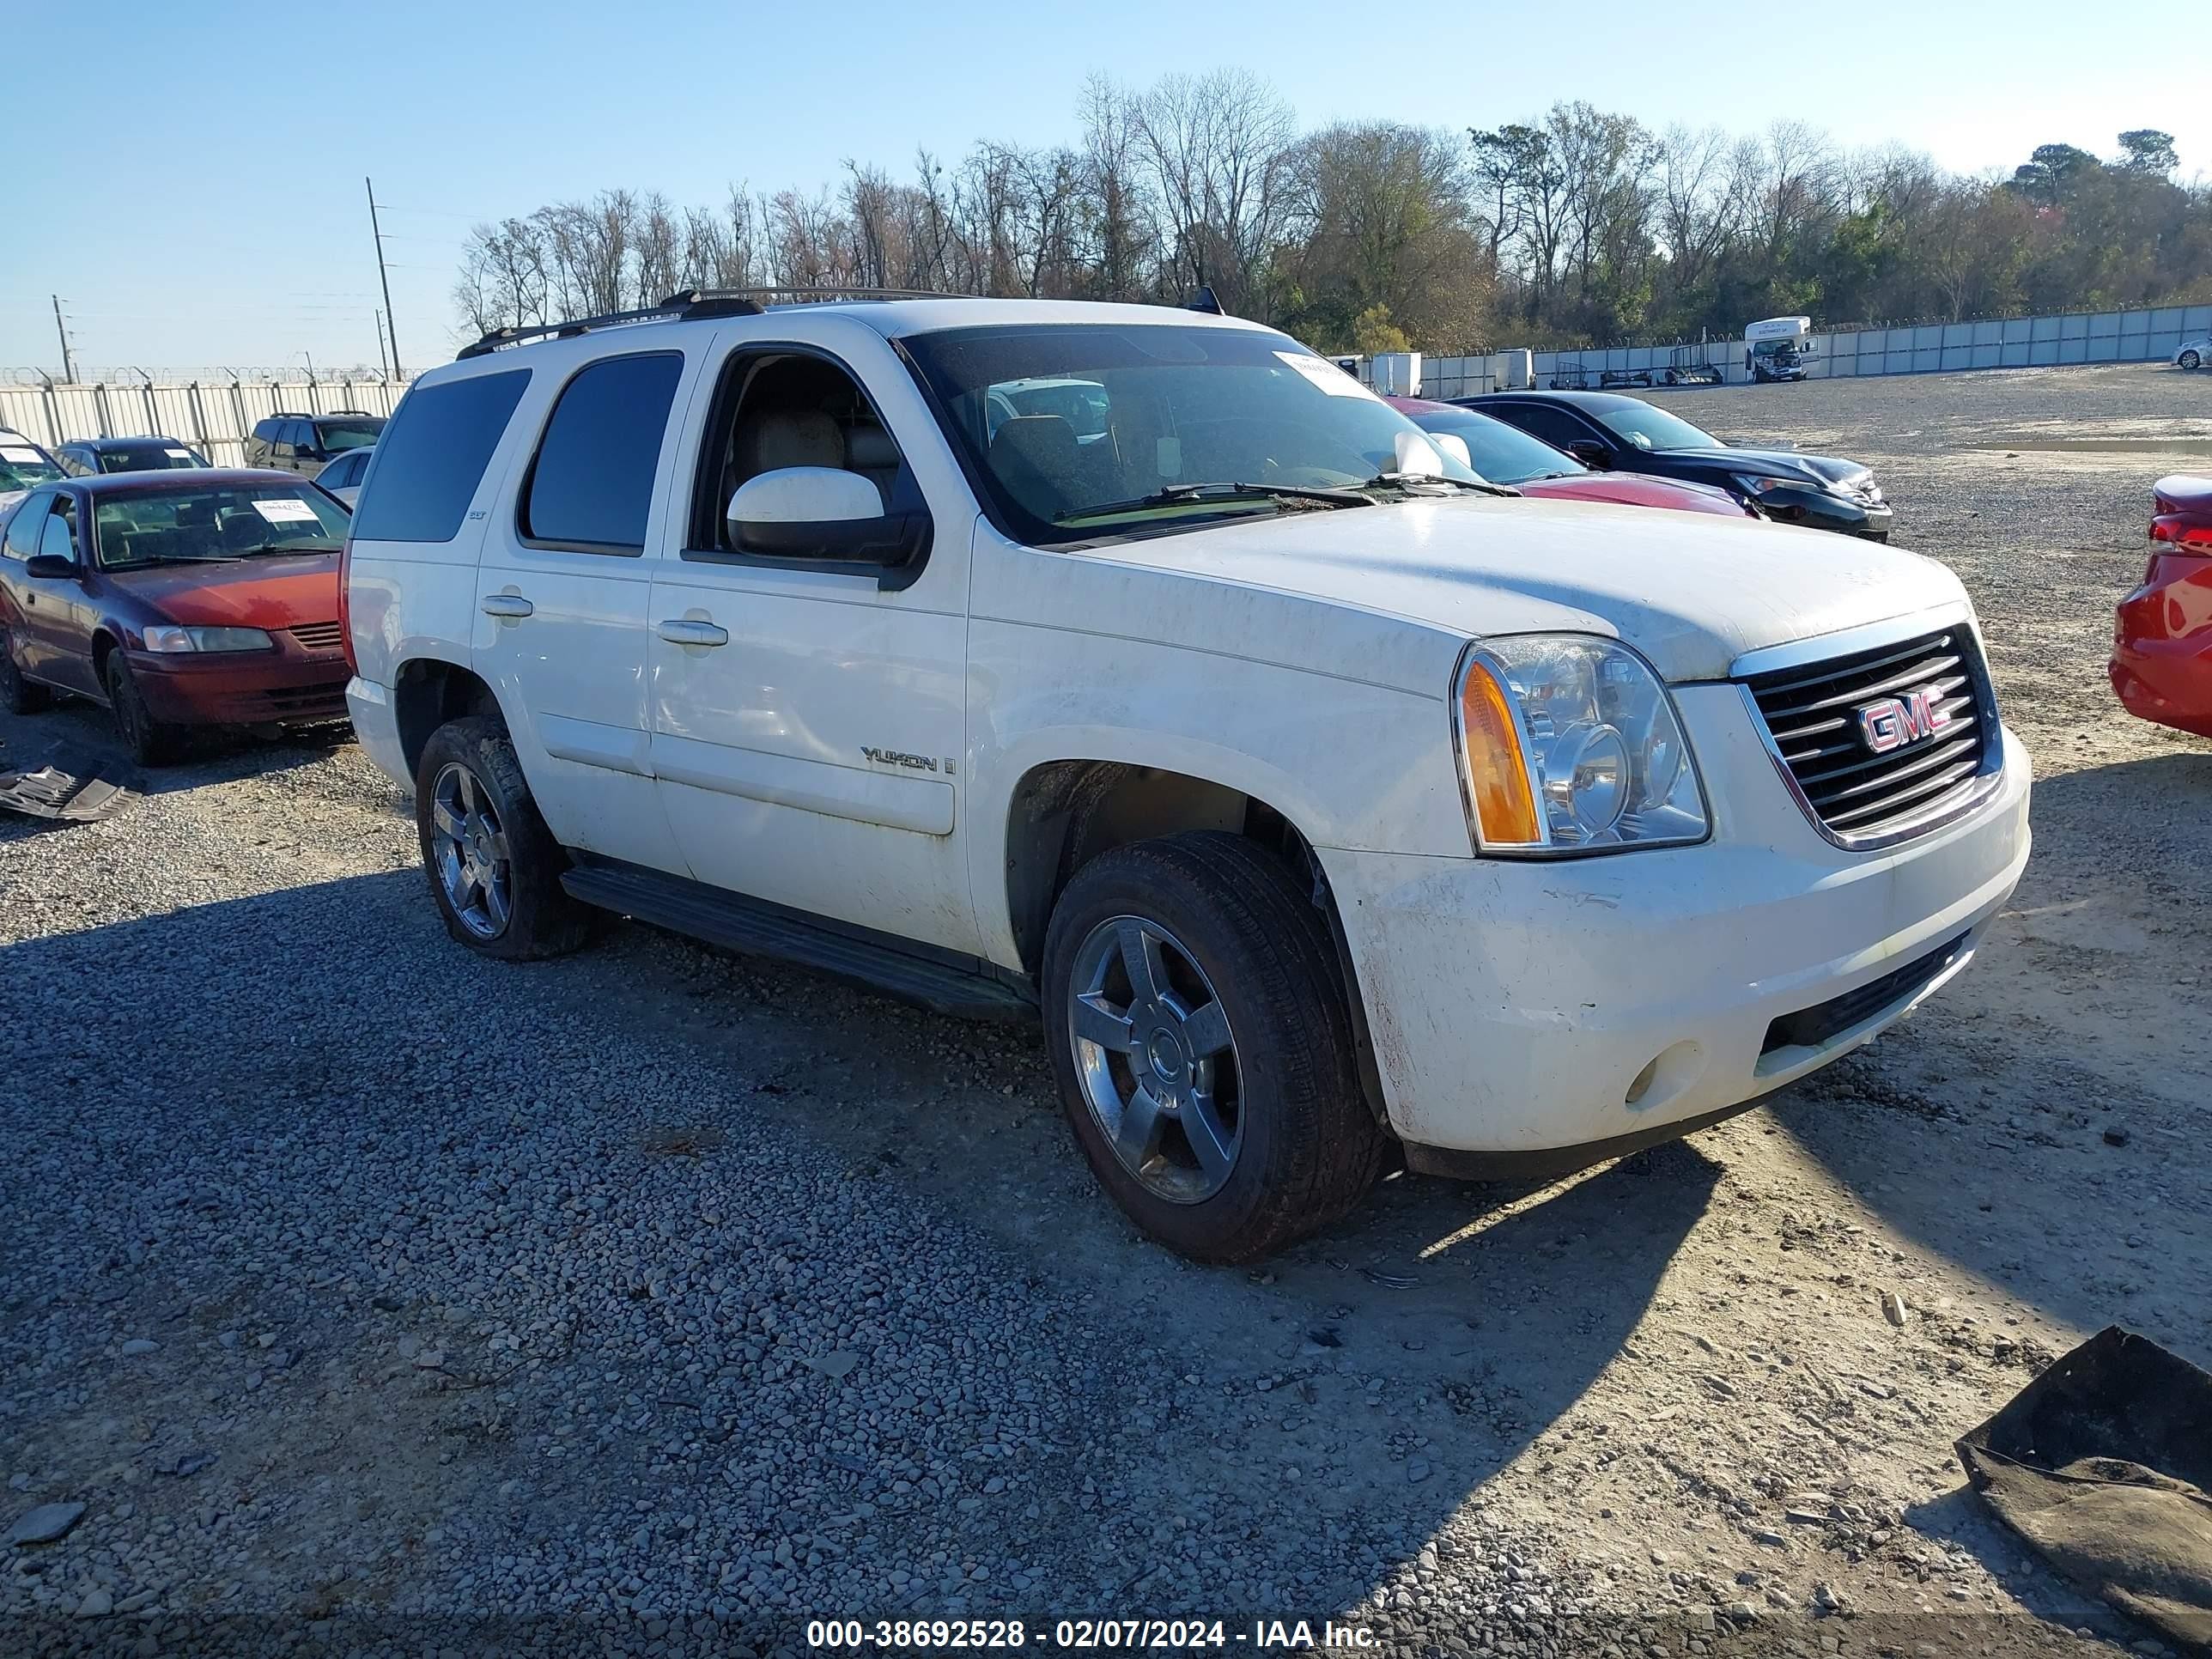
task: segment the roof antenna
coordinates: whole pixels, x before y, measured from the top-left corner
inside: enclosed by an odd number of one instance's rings
[[[1195,295],[1188,302],[1186,308],[1194,312],[1215,315],[1226,315],[1224,310],[1210,285],[1202,285]]]

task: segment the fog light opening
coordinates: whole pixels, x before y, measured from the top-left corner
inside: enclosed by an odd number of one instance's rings
[[[1660,1060],[1656,1057],[1642,1069],[1630,1085],[1625,1097],[1625,1105],[1633,1108],[1641,1103],[1656,1079]]]
[[[1692,1038],[1673,1043],[1653,1058],[1633,1079],[1624,1095],[1625,1109],[1645,1114],[1674,1105],[1698,1084],[1707,1069],[1706,1056],[1700,1042]]]

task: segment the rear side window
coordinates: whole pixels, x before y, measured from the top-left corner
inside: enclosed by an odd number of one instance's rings
[[[376,445],[375,471],[385,481],[374,494],[365,493],[353,526],[356,538],[368,541],[446,542],[457,534],[488,463],[531,377],[529,369],[519,369],[411,388]]]
[[[525,539],[585,551],[632,555],[642,551],[660,451],[684,360],[680,353],[656,353],[604,360],[584,368],[563,388],[544,434],[520,504],[518,528]]]
[[[1593,436],[1574,416],[1548,406],[1532,404],[1512,404],[1501,412],[1504,419],[1554,447],[1563,450],[1571,442],[1589,441]]]

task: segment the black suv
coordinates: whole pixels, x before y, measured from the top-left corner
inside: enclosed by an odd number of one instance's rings
[[[374,444],[386,422],[384,418],[357,410],[338,410],[325,416],[282,411],[257,423],[245,446],[245,465],[252,468],[274,468],[312,477],[340,453]]]

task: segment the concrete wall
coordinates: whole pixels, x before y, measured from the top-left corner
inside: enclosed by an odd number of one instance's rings
[[[1980,368],[2169,360],[2185,338],[2212,333],[2212,304],[2118,312],[2085,313],[1822,333],[1813,336],[1809,378],[1953,372]],[[1722,368],[1727,384],[1744,383],[1744,343],[1738,338],[1692,346],[1649,346],[1533,353],[1534,382],[1542,388],[1579,365],[1594,390],[1603,370],[1650,371],[1656,381],[1675,362],[1702,357]],[[1486,356],[1425,358],[1421,392],[1431,398],[1457,398],[1502,388],[1502,353]]]

